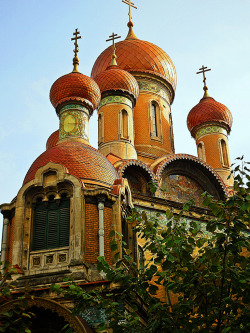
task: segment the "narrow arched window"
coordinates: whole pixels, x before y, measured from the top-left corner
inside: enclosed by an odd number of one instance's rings
[[[126,110],[122,110],[122,137],[126,139],[128,139],[128,114]]]
[[[98,117],[98,142],[100,143],[104,142],[104,117],[103,113],[100,113]]]
[[[228,167],[229,165],[229,161],[228,157],[227,148],[225,140],[222,139],[220,142],[221,144],[221,148],[223,163],[223,165]]]
[[[70,202],[69,198],[64,197],[59,200],[55,200],[54,196],[51,196],[47,202],[42,201],[41,199],[37,201],[34,211],[33,234],[32,251],[41,250],[56,248],[59,247],[69,246],[70,215]]]
[[[202,142],[201,141],[198,145],[197,149],[198,151],[198,157],[204,161],[206,161],[205,150],[204,143]]]
[[[157,108],[155,104],[153,103],[151,104],[152,118],[152,128],[153,136],[157,137],[158,135],[157,120],[158,122],[157,115]]]

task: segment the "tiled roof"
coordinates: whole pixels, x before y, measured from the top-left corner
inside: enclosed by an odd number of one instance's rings
[[[59,137],[59,130],[57,130],[51,134],[47,141],[46,145],[46,149],[48,149],[55,146],[57,144]]]
[[[51,88],[50,93],[50,100],[52,104],[55,108],[61,103],[67,101],[79,100],[83,102],[86,100],[90,102],[90,106],[94,111],[99,105],[101,96],[99,88],[95,81],[87,76],[82,74],[78,72],[72,72],[61,77],[55,81]]]
[[[101,93],[105,92],[106,91],[112,90],[116,91],[119,90],[128,92],[133,95],[134,98],[137,99],[139,94],[139,88],[138,84],[136,80],[131,74],[126,71],[121,69],[117,66],[112,65],[114,66],[109,66],[104,72],[100,73],[95,77],[95,81],[96,81],[100,89]]]
[[[64,142],[48,149],[43,153],[34,161],[26,175],[24,180],[24,184],[35,178],[35,174],[40,167],[44,166],[48,163],[51,162],[63,165],[68,171],[68,173],[82,180],[87,183],[89,181],[95,181],[109,186],[113,185],[114,181],[117,177],[117,173],[112,164],[108,161],[104,155],[94,148],[77,141],[70,141],[68,142]]]
[[[224,105],[216,101],[211,97],[206,97],[201,99],[199,103],[194,107],[190,111],[187,118],[187,125],[190,132],[196,127],[207,122],[218,122],[222,123],[227,126],[230,132],[232,124],[233,118],[232,120],[232,115],[229,109]]]
[[[166,52],[159,47],[149,42],[140,40],[141,39],[126,39],[117,43],[116,44],[116,48],[117,62],[119,67],[131,73],[136,71],[140,71],[158,74],[162,77],[163,76],[172,86],[175,91],[177,77],[175,68],[173,63],[171,59]],[[113,51],[112,46],[110,46],[101,53],[97,59],[94,65],[92,70],[91,77],[95,79],[99,73],[104,72],[110,63],[111,56]]]

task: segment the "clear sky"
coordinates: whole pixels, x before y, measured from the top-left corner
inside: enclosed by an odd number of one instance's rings
[[[73,45],[71,38],[75,28],[79,29],[83,38],[79,42],[80,71],[89,76],[96,57],[108,46],[105,41],[113,31],[125,38],[127,33],[128,7],[119,0],[0,0],[0,86],[1,106],[0,137],[0,203],[9,202],[15,197],[22,184],[25,175],[32,162],[44,151],[47,138],[59,125],[57,116],[49,100],[49,90],[54,81],[60,76],[72,71]],[[134,30],[138,38],[149,41],[159,46],[169,54],[176,67],[178,80],[175,100],[172,107],[176,153],[185,153],[197,155],[195,143],[186,127],[186,118],[191,108],[198,103],[203,94],[202,76],[194,74],[203,65],[213,69],[207,75],[207,83],[210,95],[230,109],[233,115],[234,121],[229,141],[231,160],[245,153],[246,160],[250,160],[249,144],[250,132],[249,101],[250,73],[249,61],[250,57],[250,0],[244,0],[153,0],[133,0],[139,9],[133,11]],[[90,133],[91,144],[97,148],[97,118],[96,114],[91,118]]]

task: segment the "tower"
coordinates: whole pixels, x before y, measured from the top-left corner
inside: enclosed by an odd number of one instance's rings
[[[230,134],[232,123],[232,116],[230,110],[224,105],[216,101],[211,97],[209,95],[207,91],[205,72],[208,71],[204,66],[200,69],[204,76],[203,80],[204,84],[203,91],[204,89],[204,96],[197,105],[192,108],[187,117],[187,126],[192,136],[196,141],[198,157],[213,167],[221,177],[226,185],[231,186],[233,185],[233,177],[228,178],[231,172],[230,164],[230,157],[228,143],[228,135]]]
[[[135,35],[133,29],[133,24],[130,20],[128,24],[129,30],[126,40],[116,43],[116,48],[117,62],[120,68],[132,74],[137,81],[139,86],[139,96],[135,106],[133,115],[134,121],[134,145],[139,159],[149,164],[158,158],[168,154],[174,153],[173,124],[172,125],[171,105],[174,99],[176,84],[176,73],[174,65],[167,53],[157,46],[149,42],[138,39]],[[94,64],[91,75],[95,80],[99,74],[104,72],[109,65],[113,50],[109,47],[101,53]]]
[[[134,133],[133,110],[139,94],[139,88],[136,80],[130,73],[118,67],[116,60],[114,39],[119,38],[113,33],[108,40],[113,40],[113,50],[111,63],[104,72],[98,74],[95,79],[101,91],[101,102],[98,109],[98,149],[107,157],[110,153],[121,159],[137,159],[137,154],[134,145]]]

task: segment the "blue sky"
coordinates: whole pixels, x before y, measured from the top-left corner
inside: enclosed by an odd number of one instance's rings
[[[22,0],[0,1],[0,85],[1,107],[0,136],[0,203],[11,201],[21,187],[25,174],[32,163],[45,149],[46,140],[52,132],[58,128],[58,119],[49,99],[49,90],[54,81],[60,76],[72,71],[73,45],[71,38],[76,27],[81,31],[82,39],[79,43],[80,71],[89,76],[96,57],[108,46],[105,41],[113,31],[125,38],[127,33],[128,7],[119,0]],[[133,10],[134,30],[138,38],[157,44],[169,54],[175,65],[177,72],[177,87],[175,100],[172,107],[176,153],[187,153],[196,155],[196,145],[186,127],[186,118],[191,108],[198,103],[202,96],[202,77],[195,74],[203,64],[213,70],[207,74],[207,83],[210,95],[230,109],[233,115],[234,121],[229,141],[231,160],[245,153],[246,160],[250,160],[249,144],[250,134],[249,100],[250,70],[249,66],[250,52],[249,38],[250,34],[250,0],[188,0],[143,0],[134,0],[139,10]],[[96,114],[90,120],[90,139],[93,146],[97,147],[97,119]]]

